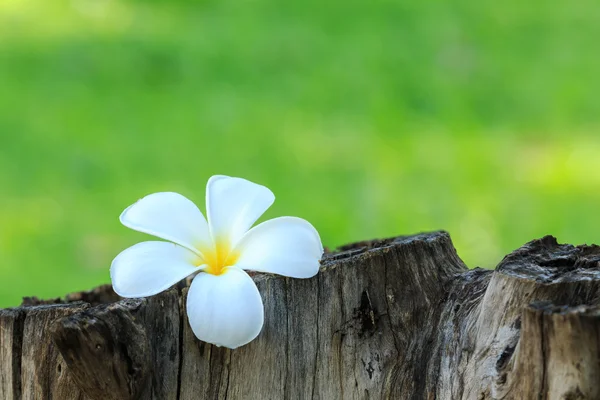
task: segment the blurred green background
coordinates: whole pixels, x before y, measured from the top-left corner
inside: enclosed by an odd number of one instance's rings
[[[600,8],[595,0],[564,2],[546,0],[490,2],[474,0],[443,1],[263,0],[152,1],[104,0],[0,0],[0,306],[17,305],[22,295],[55,296],[109,282],[110,260],[123,249],[146,238],[118,224],[118,214],[138,198],[156,191],[177,191],[196,201],[203,210],[205,183],[213,173],[240,176],[269,186],[278,198],[264,218],[293,214],[310,220],[320,232],[325,245],[333,247],[352,241],[439,229],[448,230],[467,265],[493,268],[505,253],[536,237],[552,233],[565,243],[600,242],[598,207],[600,203]]]

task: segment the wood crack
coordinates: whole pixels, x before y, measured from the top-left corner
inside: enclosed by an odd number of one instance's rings
[[[227,367],[227,374],[225,387],[225,391],[224,400],[227,400],[228,398],[230,387],[230,380],[232,361],[232,351],[230,350],[226,350],[229,354],[229,359]]]
[[[543,312],[540,312],[539,319],[540,328],[541,336],[541,361],[542,387],[541,391],[540,396],[543,400],[547,400],[549,395],[548,391],[549,387],[548,378],[548,361],[547,348],[548,344],[547,342],[548,338],[546,334],[547,327],[544,319]]]
[[[389,281],[388,276],[388,267],[386,259],[382,257],[383,261],[384,273],[385,278],[384,291],[385,300],[386,308],[386,313],[390,328],[393,337],[393,341],[396,352],[398,355],[400,354],[397,333],[395,332],[395,328],[391,316],[389,300],[388,289],[389,289],[388,284]]]
[[[184,324],[188,322],[185,317],[184,308],[184,303],[186,300],[183,295],[182,290],[179,289],[178,291],[180,295],[179,302],[180,315],[179,316],[179,325],[178,329],[179,337],[178,351],[179,359],[179,364],[177,374],[177,395],[176,399],[180,400],[182,393],[182,379],[184,352]]]
[[[342,345],[346,332],[344,328],[339,331],[339,339],[337,348],[338,370],[338,377],[340,394],[341,398],[344,398],[343,371],[343,360]],[[343,273],[337,273],[338,281],[337,283],[339,291],[340,310],[341,316],[341,320],[344,321],[346,320],[346,315],[344,309],[343,280]]]
[[[285,341],[286,347],[286,358],[284,380],[284,399],[289,399],[290,397],[288,391],[288,373],[290,362],[290,346],[289,339],[293,337],[293,333],[290,330],[290,320],[291,316],[289,314],[290,307],[289,290],[289,278],[284,278],[285,296],[286,324],[286,331],[288,335],[288,340]]]
[[[320,345],[319,338],[319,334],[320,330],[319,328],[320,318],[320,314],[321,302],[320,304],[321,296],[321,292],[320,288],[321,284],[320,279],[320,274],[317,274],[316,279],[317,292],[316,311],[316,323],[314,327],[316,332],[315,339],[315,346],[314,365],[313,374],[311,395],[311,399],[315,399],[315,390],[317,385],[318,371],[318,358]]]

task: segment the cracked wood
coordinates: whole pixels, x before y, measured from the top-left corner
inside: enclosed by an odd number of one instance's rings
[[[187,322],[185,300],[189,279],[161,294],[147,299],[119,299],[108,285],[48,302],[26,297],[22,307],[0,311],[0,399],[62,399],[66,400],[135,399],[383,399],[600,399],[600,247],[560,245],[551,236],[532,241],[505,257],[494,271],[465,268],[445,231],[353,244],[324,256],[320,273],[312,279],[300,280],[262,274],[253,275],[265,303],[265,326],[259,337],[248,345],[232,351],[197,341]]]

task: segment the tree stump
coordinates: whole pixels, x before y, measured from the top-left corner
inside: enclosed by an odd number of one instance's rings
[[[494,271],[465,268],[445,231],[352,244],[324,256],[320,273],[312,279],[300,280],[262,274],[253,275],[265,303],[265,325],[258,339],[234,351],[197,341],[188,325],[185,307],[188,280],[156,296],[142,299],[119,299],[108,285],[48,302],[28,297],[20,308],[0,310],[0,399],[57,399],[64,400],[153,399],[160,400],[209,399],[600,399],[600,247],[561,245],[551,236],[529,242],[503,259]]]

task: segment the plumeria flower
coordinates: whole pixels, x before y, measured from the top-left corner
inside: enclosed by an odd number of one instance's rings
[[[208,221],[194,203],[178,193],[166,192],[148,195],[126,209],[120,216],[120,221],[127,227],[168,241],[148,241],[136,244],[120,253],[113,261],[110,272],[114,291],[122,297],[146,297],[162,292],[189,275],[196,273],[188,292],[187,301],[188,320],[197,339],[220,346],[234,348],[244,345],[257,337],[264,323],[264,310],[260,294],[253,280],[244,270],[250,270],[276,274],[296,278],[310,278],[318,272],[323,249],[318,233],[312,225],[303,219],[292,217],[281,217],[266,221],[250,229],[256,221],[274,202],[275,197],[269,189],[244,179],[224,176],[213,176],[208,181],[206,191],[206,210]]]

